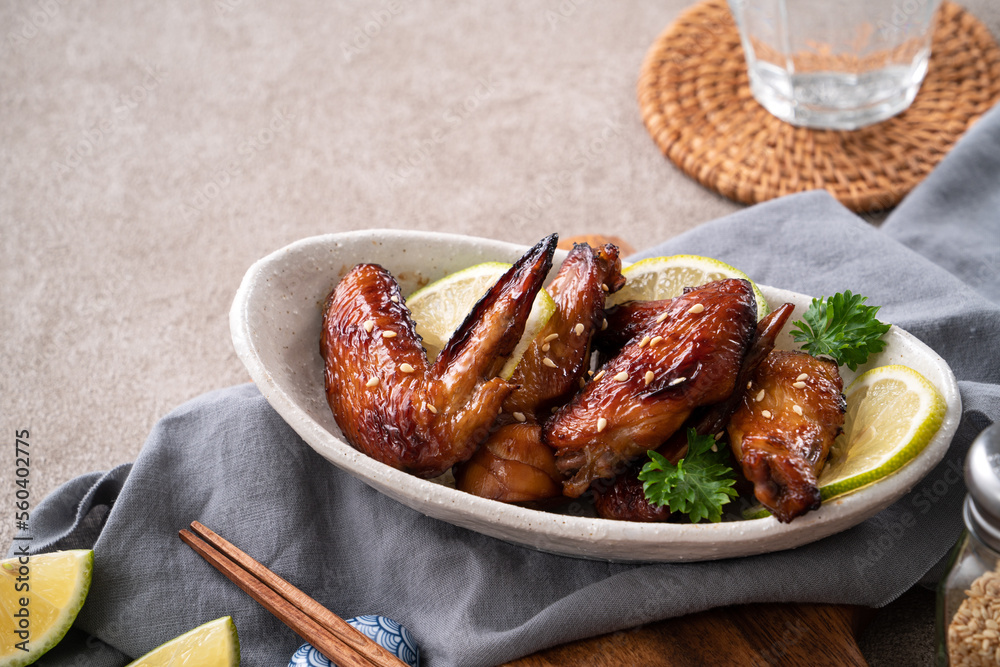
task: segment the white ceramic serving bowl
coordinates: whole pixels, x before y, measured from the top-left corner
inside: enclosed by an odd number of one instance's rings
[[[858,491],[829,502],[819,509],[784,525],[772,518],[695,525],[686,523],[632,523],[540,511],[480,498],[391,468],[355,450],[343,438],[326,401],[319,344],[324,301],[339,279],[358,262],[383,264],[398,279],[404,294],[457,270],[485,261],[515,261],[527,248],[492,240],[436,233],[374,230],[312,237],[292,244],[256,262],[246,273],[229,314],[234,347],[262,394],[291,427],[323,457],[381,492],[426,515],[494,537],[549,552],[579,557],[625,561],[690,561],[742,556],[791,548],[837,533],[870,517],[904,495],[943,458],[960,420],[961,404],[955,378],[943,359],[914,337],[894,326],[887,335],[887,348],[854,374],[845,370],[845,385],[869,367],[901,363],[915,369],[937,386],[949,406],[940,430],[921,454],[894,475]],[[791,301],[796,307],[791,322],[807,308],[811,297],[761,285],[761,289],[772,307]],[[786,349],[797,347],[785,333],[777,346]]]

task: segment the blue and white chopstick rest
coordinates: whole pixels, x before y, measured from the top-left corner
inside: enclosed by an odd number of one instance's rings
[[[394,654],[401,660],[412,667],[419,667],[419,648],[406,628],[392,619],[377,615],[363,615],[347,619],[346,622],[374,641]],[[288,667],[337,667],[309,643],[301,645],[292,657]]]

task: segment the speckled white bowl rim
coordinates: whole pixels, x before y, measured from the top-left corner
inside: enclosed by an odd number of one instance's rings
[[[886,336],[887,348],[854,374],[843,368],[845,385],[868,368],[889,364],[904,364],[919,371],[938,388],[948,405],[940,430],[918,457],[885,480],[824,504],[822,508],[784,525],[772,518],[705,524],[623,522],[539,511],[480,498],[394,469],[360,453],[345,442],[326,403],[319,343],[324,299],[343,274],[359,262],[373,262],[385,266],[397,277],[405,294],[448,273],[485,261],[515,261],[527,246],[452,234],[393,230],[367,230],[307,238],[291,244],[255,262],[246,273],[230,311],[230,324],[235,350],[264,397],[305,441],[330,462],[385,494],[426,515],[500,539],[552,553],[592,559],[665,562],[707,560],[756,554],[792,548],[826,537],[857,524],[898,500],[941,461],[957,428],[962,411],[955,377],[943,359],[915,337],[894,326]],[[763,285],[759,286],[772,307],[787,301],[797,305],[792,321],[809,305],[810,297]],[[795,348],[789,336],[783,335],[777,347]]]

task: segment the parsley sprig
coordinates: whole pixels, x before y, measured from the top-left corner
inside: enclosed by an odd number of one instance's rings
[[[794,340],[801,343],[804,350],[814,356],[830,356],[840,365],[847,365],[853,372],[860,365],[866,362],[869,355],[881,351],[886,344],[880,339],[891,327],[874,318],[880,307],[863,305],[867,297],[846,292],[829,297],[813,299],[802,320],[794,321],[791,333]]]
[[[712,448],[715,443],[713,436],[699,436],[694,429],[687,429],[688,451],[675,465],[652,449],[648,453],[650,460],[643,467],[638,476],[643,483],[644,493],[650,503],[657,506],[668,505],[671,512],[687,514],[693,524],[705,518],[713,522],[721,521],[722,506],[738,495],[733,486],[736,480],[732,469],[725,465],[725,453],[721,451],[713,452]]]

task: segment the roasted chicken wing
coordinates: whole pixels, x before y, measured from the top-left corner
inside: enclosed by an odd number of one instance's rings
[[[565,496],[580,497],[595,479],[610,478],[625,471],[629,462],[662,444],[686,421],[693,409],[721,401],[733,391],[742,360],[755,332],[756,303],[749,281],[728,278],[710,283],[670,300],[659,302],[660,314],[653,319],[653,325],[629,341],[572,401],[557,411],[543,431],[543,440],[555,449],[558,469],[570,478],[564,485]]]
[[[540,427],[534,426],[551,416],[551,408],[562,404],[577,391],[589,365],[591,337],[602,323],[606,294],[616,291],[624,284],[616,247],[610,244],[596,250],[585,244],[575,244],[548,289],[556,304],[556,310],[526,350],[511,379],[518,386],[505,402],[498,423],[506,425],[492,433],[470,459],[456,468],[455,474],[459,489],[473,494],[509,502],[538,501],[562,495],[561,476],[555,467],[554,451],[540,440]]]
[[[783,523],[820,506],[820,492],[817,486],[817,476],[825,462],[831,445],[842,429],[846,404],[842,393],[843,385],[836,363],[801,352],[776,350],[767,356],[743,391],[741,404],[730,420],[728,430],[733,453],[740,462],[745,477],[754,484],[755,497]]]
[[[327,399],[345,438],[357,449],[386,464],[422,477],[436,477],[470,456],[490,430],[504,401],[516,387],[496,376],[521,337],[533,300],[551,267],[557,237],[552,234],[526,253],[479,301],[430,367],[395,279],[384,268],[367,263],[355,267],[337,284],[327,301],[321,341]]]
[[[479,448],[471,459],[456,467],[455,476],[457,488],[475,495],[505,502],[520,502],[535,501],[561,496],[561,476],[556,467],[554,452],[540,440],[540,426],[526,423],[505,425],[493,433]]]
[[[610,244],[596,250],[585,244],[575,244],[548,289],[556,304],[556,310],[526,350],[510,381],[518,386],[505,402],[503,408],[504,418],[509,420],[511,415],[518,415],[517,420],[538,423],[550,417],[552,407],[561,405],[580,389],[580,382],[589,367],[590,338],[603,322],[606,295],[618,290],[624,284],[617,248]]]
[[[687,448],[686,428],[694,428],[698,435],[712,434],[721,438],[729,421],[741,402],[743,396],[741,387],[747,386],[761,364],[773,350],[778,335],[782,330],[794,309],[793,303],[785,303],[764,317],[757,325],[754,338],[743,360],[736,381],[734,391],[722,401],[695,411],[684,429],[679,429],[665,444],[658,449],[659,453],[674,462],[685,455]]]
[[[638,477],[641,460],[630,466],[626,472],[611,479],[598,479],[591,485],[594,507],[600,518],[638,522],[665,522],[671,515],[669,507],[651,504],[645,497],[644,484]]]
[[[742,397],[740,389],[750,381],[758,367],[774,348],[776,338],[793,311],[793,305],[786,303],[772,312],[757,324],[755,336],[749,350],[743,359],[733,392],[722,401],[695,411],[682,428],[678,429],[657,451],[674,464],[687,453],[687,428],[693,428],[700,435],[714,434],[721,435]],[[611,481],[603,480],[592,485],[595,508],[602,518],[635,521],[663,521],[669,516],[669,508],[653,506],[646,500],[642,482],[637,477],[644,459],[640,458],[637,464]]]

